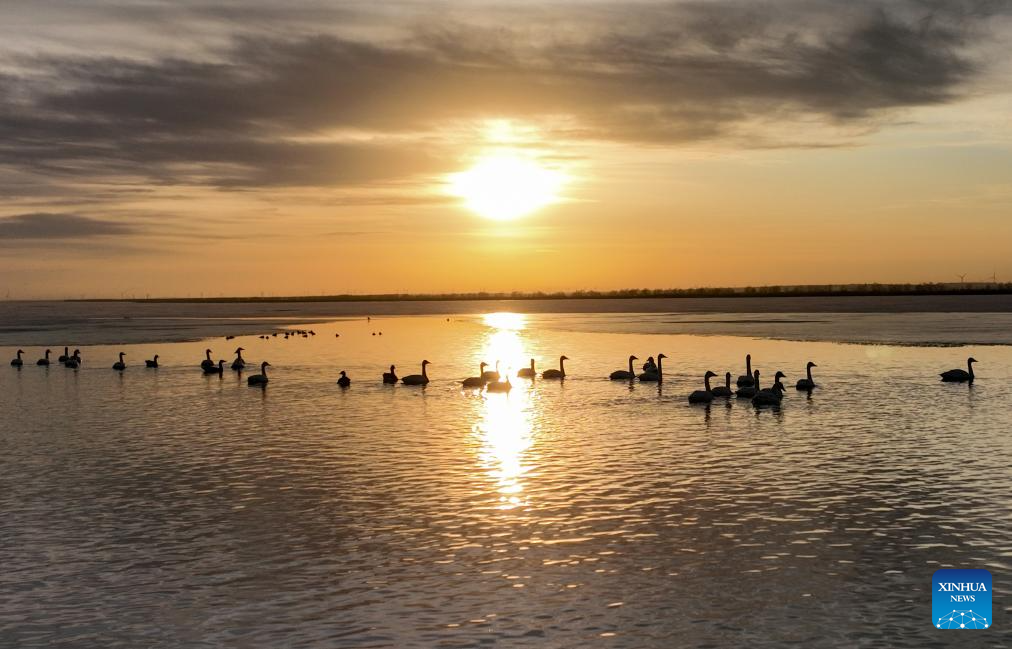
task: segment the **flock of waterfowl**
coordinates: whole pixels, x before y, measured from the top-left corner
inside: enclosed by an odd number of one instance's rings
[[[207,348],[205,352],[206,358],[200,363],[200,367],[204,374],[213,375],[213,374],[224,375],[225,360],[219,360],[216,364],[211,357],[211,350]],[[80,368],[82,361],[80,349],[76,349],[70,355],[69,348],[65,346],[63,354],[58,357],[57,362],[70,369]],[[271,365],[266,361],[261,364],[261,373],[247,377],[248,386],[259,386],[266,385],[268,381],[266,370]],[[236,358],[231,365],[232,370],[243,371],[246,365],[242,355],[244,348],[240,347],[235,350]],[[112,365],[112,369],[121,372],[127,369],[124,352],[119,352],[119,360]],[[18,348],[15,358],[10,362],[11,366],[20,368],[25,364],[21,356],[26,353]],[[46,349],[43,358],[38,359],[36,366],[50,366],[51,350]],[[152,359],[145,360],[145,367],[155,369],[159,367],[159,355],[155,354]],[[235,336],[229,336],[225,338],[231,340]]]
[[[746,355],[745,374],[736,378],[736,390],[732,390],[732,372],[725,372],[725,385],[711,386],[711,380],[719,375],[708,370],[703,377],[704,389],[694,391],[687,396],[690,403],[709,403],[718,398],[749,399],[755,406],[778,406],[786,393],[782,380],[787,376],[781,371],[775,371],[772,385],[763,389],[760,383],[760,371],[752,368],[751,355]],[[484,391],[488,393],[509,393],[513,387],[508,373],[500,373],[498,360],[494,370],[488,370],[489,364],[481,361],[478,374],[460,381],[462,389]],[[661,352],[655,360],[651,356],[638,373],[634,367],[635,355],[629,355],[628,368],[614,371],[607,377],[613,381],[662,383],[664,379],[663,360],[668,357]],[[421,373],[398,377],[394,364],[382,376],[382,383],[421,386],[429,384],[427,368],[431,363],[424,359],[421,364]],[[939,374],[943,382],[974,382],[973,364],[978,361],[972,357],[967,360],[967,370],[953,369]],[[226,360],[213,361],[211,349],[207,349],[199,367],[207,375],[224,375]],[[57,361],[69,369],[79,368],[82,362],[80,349],[75,349],[72,355],[66,346]],[[563,354],[559,359],[559,367],[544,370],[540,377],[545,380],[564,380],[567,376],[564,362],[570,359]],[[806,377],[798,380],[795,386],[797,390],[810,392],[817,387],[812,375],[812,368],[818,367],[813,361],[806,364]],[[267,369],[271,364],[265,361],[260,364],[260,373],[246,377],[249,386],[265,386],[268,382]],[[516,371],[516,378],[531,380],[538,378],[533,357],[529,366]],[[241,373],[247,365],[241,354],[245,349],[239,346],[234,352],[236,356],[230,368]],[[112,369],[121,372],[126,370],[125,353],[119,352],[119,360],[112,365]],[[351,380],[343,369],[336,384],[344,388],[350,387]],[[37,366],[49,366],[52,352],[46,348],[43,357],[36,362]],[[11,365],[18,368],[23,366],[23,350],[18,349]],[[158,368],[159,355],[155,355],[152,359],[144,361],[147,368]],[[307,337],[316,333],[299,330],[298,334]]]

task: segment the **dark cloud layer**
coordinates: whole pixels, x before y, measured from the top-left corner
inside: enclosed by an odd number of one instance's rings
[[[548,10],[515,9],[506,28],[489,19],[471,21],[466,13],[418,23],[396,38],[364,40],[299,28],[284,38],[257,36],[253,26],[243,25],[227,49],[151,60],[97,55],[24,58],[14,68],[33,72],[0,76],[0,165],[55,178],[138,176],[157,183],[196,183],[228,188],[291,186],[363,186],[448,171],[455,165],[451,149],[438,132],[447,125],[494,116],[551,121],[556,137],[669,145],[694,141],[754,135],[741,132],[755,121],[789,123],[797,118],[857,128],[899,109],[947,102],[959,97],[982,70],[971,50],[987,17],[1006,8],[1004,3],[911,1],[783,2],[696,2],[668,4],[568,6]],[[336,131],[369,135],[352,139],[325,138]]]
[[[128,234],[134,230],[130,227],[121,223],[86,217],[70,213],[46,213],[40,212],[21,214],[0,218],[0,240],[67,240],[82,239],[102,236]]]

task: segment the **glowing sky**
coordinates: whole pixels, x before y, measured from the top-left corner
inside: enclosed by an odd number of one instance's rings
[[[0,4],[0,296],[27,297],[556,290],[852,282],[1012,278],[1012,3],[989,0],[761,0],[377,3],[279,2],[35,2]]]

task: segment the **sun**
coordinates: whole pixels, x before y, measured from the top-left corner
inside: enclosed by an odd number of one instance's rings
[[[564,173],[546,167],[533,158],[510,152],[497,152],[484,155],[468,170],[449,176],[449,193],[462,199],[467,207],[480,216],[497,221],[508,221],[531,213],[548,205],[558,202],[560,191],[566,180]]]

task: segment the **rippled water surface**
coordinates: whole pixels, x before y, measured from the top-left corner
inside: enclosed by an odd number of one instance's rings
[[[0,387],[0,647],[121,647],[674,647],[784,646],[821,647],[1008,646],[1012,641],[1009,590],[1012,585],[1012,350],[1008,347],[902,347],[614,332],[585,313],[581,332],[550,315],[430,316],[314,323],[314,337],[83,347],[83,368],[36,367],[39,349],[31,348],[21,371],[5,365],[16,349],[4,347]],[[939,567],[987,568],[994,576],[994,626],[971,635],[934,630],[930,624],[931,575]],[[743,374],[746,351],[767,378],[781,368],[792,387],[808,360],[815,360],[818,389],[809,397],[791,388],[780,410],[759,410],[731,398],[703,408],[686,403],[705,370]],[[458,380],[475,374],[482,359],[518,369],[534,356],[543,370],[569,355],[565,382],[517,380],[510,395],[462,393]],[[227,360],[238,343],[251,363],[271,361],[269,387],[248,389],[245,375],[203,376],[197,366],[207,345]],[[607,381],[631,353],[643,357],[667,354],[662,386]],[[378,375],[392,362],[400,374],[415,373],[422,358],[432,362],[428,387],[382,386]],[[969,354],[980,360],[974,386],[940,384],[937,371],[963,366]],[[126,351],[129,368],[121,374],[110,369],[118,351]],[[343,368],[354,382],[346,391],[334,384]],[[142,361],[157,352],[163,367],[145,370]]]

